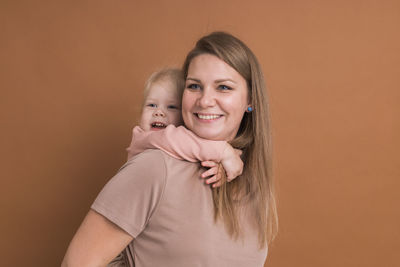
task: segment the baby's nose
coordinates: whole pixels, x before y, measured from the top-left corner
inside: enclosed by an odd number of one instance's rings
[[[155,116],[159,116],[164,117],[165,115],[164,111],[160,108],[159,108],[155,110],[154,115]]]

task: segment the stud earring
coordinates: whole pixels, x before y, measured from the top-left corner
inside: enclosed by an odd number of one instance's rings
[[[248,112],[252,112],[253,110],[253,108],[249,106],[247,109]]]

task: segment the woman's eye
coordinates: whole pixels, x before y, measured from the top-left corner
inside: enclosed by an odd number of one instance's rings
[[[220,84],[219,89],[224,90],[232,90],[232,88],[228,86],[224,85],[221,85]]]
[[[148,107],[157,107],[157,105],[152,103],[147,104]]]
[[[200,85],[198,84],[189,84],[187,87],[187,88],[192,89],[200,89]]]

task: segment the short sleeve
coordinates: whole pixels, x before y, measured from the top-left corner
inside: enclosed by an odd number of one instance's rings
[[[134,238],[142,231],[156,209],[162,197],[166,182],[166,169],[163,153],[159,150],[146,150],[146,151],[130,159],[106,185],[98,195],[91,208],[105,217],[120,227]]]

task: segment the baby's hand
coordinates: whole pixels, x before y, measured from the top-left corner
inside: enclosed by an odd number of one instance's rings
[[[207,184],[211,184],[213,183],[212,187],[217,187],[221,186],[224,182],[222,178],[225,172],[221,164],[217,163],[213,161],[204,161],[200,164],[204,167],[208,167],[209,169],[203,173],[202,173],[201,177],[203,178],[207,178],[206,181]]]
[[[238,149],[234,149],[231,145],[228,145],[224,151],[222,157],[221,163],[220,164],[213,161],[204,161],[200,164],[204,167],[210,168],[202,174],[202,178],[208,178],[205,183],[209,184],[213,183],[212,187],[217,187],[221,186],[225,181],[229,182],[238,176],[242,174],[243,168],[243,162],[240,157],[242,151]],[[226,179],[222,179],[224,175],[226,175]]]
[[[224,151],[222,157],[221,163],[226,173],[228,183],[238,176],[242,174],[243,168],[243,162],[240,157],[242,153],[242,151],[238,149],[234,149],[231,145],[228,145],[226,149]]]

